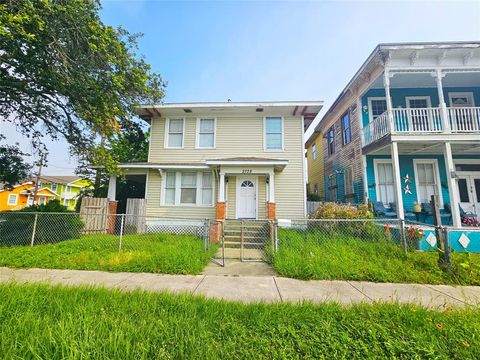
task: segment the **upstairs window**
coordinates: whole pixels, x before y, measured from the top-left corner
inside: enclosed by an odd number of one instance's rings
[[[332,126],[328,131],[327,136],[328,150],[328,154],[330,155],[334,154],[335,149],[334,142],[334,127]]]
[[[385,112],[387,111],[386,99],[384,98],[369,98],[369,106],[370,122],[374,120]]]
[[[197,148],[215,148],[215,124],[216,122],[214,118],[201,118],[197,120]]]
[[[265,131],[264,138],[265,150],[283,150],[283,119],[280,117],[266,117],[265,120],[265,127],[264,125]]]
[[[313,144],[312,147],[312,159],[315,160],[317,159],[317,153],[316,144]]]
[[[54,182],[51,186],[51,190],[54,192],[56,192],[58,187],[59,186],[55,183]]]
[[[166,131],[167,138],[166,140],[167,148],[183,148],[184,123],[184,119],[182,118],[180,119],[168,119],[167,122],[167,133]]]
[[[342,129],[343,145],[346,145],[350,143],[351,141],[351,137],[350,118],[349,114],[347,111],[342,117]]]

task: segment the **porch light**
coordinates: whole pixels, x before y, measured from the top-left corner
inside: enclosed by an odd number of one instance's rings
[[[227,176],[225,176],[225,183],[228,183],[229,179],[229,177]]]
[[[266,176],[266,184],[269,184],[270,180],[270,179],[269,175],[267,178]]]

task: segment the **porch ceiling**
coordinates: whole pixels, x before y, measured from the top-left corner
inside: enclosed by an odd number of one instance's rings
[[[390,88],[436,88],[436,79],[428,73],[424,72],[406,72],[404,73],[394,73],[390,80]],[[480,86],[480,72],[476,71],[477,72],[447,72],[442,80],[442,87],[473,87]],[[384,89],[383,76],[379,76],[371,86],[370,88]]]
[[[443,155],[443,142],[424,142],[400,143],[399,141],[398,145],[399,155]],[[451,142],[452,155],[476,155],[480,157],[480,143],[476,142],[455,143]],[[390,155],[391,145],[386,145],[368,153],[368,155]]]

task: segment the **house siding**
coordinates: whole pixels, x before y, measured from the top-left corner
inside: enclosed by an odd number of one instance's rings
[[[288,160],[288,164],[283,171],[275,173],[275,197],[277,218],[304,218],[304,172],[303,165],[304,155],[302,118],[298,116],[290,116],[284,117],[284,151],[265,151],[263,139],[263,116],[253,117],[217,117],[216,126],[216,149],[195,149],[196,137],[196,125],[197,117],[186,117],[184,133],[184,149],[164,149],[166,119],[157,117],[152,119],[151,128],[152,139],[149,158],[149,162],[190,162],[196,162],[201,163],[206,160],[233,157],[258,157]],[[200,208],[189,210],[183,207],[168,207],[159,211],[161,182],[159,173],[150,171],[148,179],[147,210],[147,215],[174,214],[183,213],[183,217],[194,216],[213,217],[215,213],[215,208],[207,210]],[[259,180],[259,218],[263,212],[261,202],[266,203],[265,176],[261,183]],[[232,217],[232,198],[231,189],[233,180],[229,180],[228,193],[230,204],[227,210],[227,216]]]
[[[315,183],[318,187],[318,191],[317,193],[323,200],[325,196],[324,171],[324,165],[323,140],[322,136],[318,136],[307,148],[306,159],[307,157],[308,179],[308,192],[314,194]],[[312,154],[312,148],[315,143],[317,155],[315,160],[313,159]]]
[[[355,99],[350,102],[348,106],[341,108],[332,115],[332,121],[328,123],[323,127],[322,145],[322,150],[324,154],[324,166],[325,200],[334,200],[330,198],[330,176],[336,176],[336,201],[343,202],[362,203],[364,190],[362,172],[362,159],[361,128]],[[341,118],[348,110],[350,117],[351,143],[344,145],[343,140]],[[344,172],[347,167],[352,167],[352,177],[354,196],[346,198],[344,179]],[[335,150],[332,155],[328,155],[328,143],[323,138],[334,125],[334,142]]]

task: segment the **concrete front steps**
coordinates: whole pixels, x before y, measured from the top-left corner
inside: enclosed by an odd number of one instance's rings
[[[263,250],[266,244],[271,239],[272,233],[272,228],[269,222],[265,220],[226,220],[224,226],[224,240],[225,248],[240,248],[243,241],[243,249],[256,249]]]

